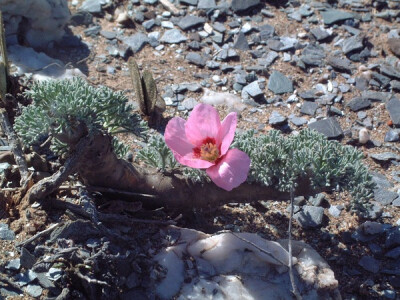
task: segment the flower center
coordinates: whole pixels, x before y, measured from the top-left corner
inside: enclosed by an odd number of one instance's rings
[[[207,161],[212,162],[214,162],[219,156],[219,151],[216,145],[212,143],[205,143],[207,144],[203,144],[200,149],[200,158]]]
[[[215,138],[211,138],[207,137],[209,138],[204,139],[201,146],[199,147],[194,148],[193,150],[195,157],[211,162],[214,162],[219,158],[220,154],[219,150],[216,144]]]

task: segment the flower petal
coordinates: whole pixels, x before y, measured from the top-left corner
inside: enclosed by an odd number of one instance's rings
[[[177,161],[183,165],[195,168],[207,168],[215,164],[195,157],[194,156],[193,148],[195,148],[186,137],[185,130],[185,125],[186,121],[179,117],[175,117],[169,121],[166,127],[164,138],[167,145],[172,151]]]
[[[221,152],[220,156],[225,155],[229,148],[234,138],[235,131],[237,124],[237,116],[236,112],[233,112],[228,114],[222,122],[221,127],[218,133],[217,139],[217,143],[220,148]]]
[[[221,126],[219,115],[216,109],[210,105],[201,103],[196,106],[191,113],[186,123],[185,127],[185,131],[187,139],[195,146],[200,147],[205,138],[216,138],[218,133]]]
[[[207,173],[213,182],[218,186],[230,192],[232,189],[237,187],[246,180],[250,166],[250,159],[247,154],[237,149],[230,149],[226,154],[218,163],[218,164],[207,169]]]

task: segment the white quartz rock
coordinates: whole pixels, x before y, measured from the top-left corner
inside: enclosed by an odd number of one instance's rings
[[[173,232],[175,237],[173,244],[160,251],[154,258],[166,272],[165,277],[155,281],[156,296],[162,299],[188,299],[247,300],[292,299],[288,267],[289,256],[287,250],[287,241],[283,240],[278,242],[268,241],[255,234],[223,232],[211,236],[198,231],[170,226],[167,231]],[[316,251],[303,242],[293,241],[293,259],[295,280],[303,299],[341,299],[337,288],[338,283],[328,265]]]

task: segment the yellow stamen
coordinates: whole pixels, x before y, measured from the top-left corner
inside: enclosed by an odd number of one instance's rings
[[[212,162],[216,161],[218,159],[219,155],[219,151],[216,145],[212,143],[206,143],[202,145],[200,149],[200,158],[207,161]]]

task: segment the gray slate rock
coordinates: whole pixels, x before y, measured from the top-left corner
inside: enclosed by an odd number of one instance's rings
[[[387,232],[385,243],[385,247],[389,249],[398,246],[400,246],[400,228],[398,225]]]
[[[187,15],[180,20],[177,25],[183,30],[187,30],[191,28],[200,26],[204,24],[205,22],[205,18],[191,15]]]
[[[272,112],[269,118],[269,124],[274,126],[275,125],[280,125],[286,122],[287,118],[283,116],[277,111],[272,111]]]
[[[380,66],[380,69],[381,73],[395,79],[400,79],[400,71],[399,69],[392,66],[390,65],[384,64]]]
[[[339,205],[334,205],[330,206],[328,211],[330,212],[328,213],[334,217],[338,218],[340,216],[342,209],[343,211],[343,206]]]
[[[378,202],[385,206],[391,204],[398,196],[399,198],[399,194],[396,193],[383,188],[379,188],[374,190],[374,199]]]
[[[324,214],[324,208],[320,207],[310,206],[305,205],[307,206],[303,206],[303,210],[295,214],[294,217],[302,228],[312,228],[317,227],[322,225],[323,218]]]
[[[80,10],[89,12],[94,14],[98,14],[102,12],[101,3],[103,1],[95,0],[85,0],[82,4],[80,8]]]
[[[371,101],[362,97],[356,97],[352,99],[345,105],[348,107],[353,111],[358,111],[363,109],[368,108],[371,106]]]
[[[329,117],[329,118],[322,120],[317,121],[309,124],[308,127],[313,130],[315,130],[324,135],[329,139],[335,139],[340,137],[343,135],[343,131],[339,123],[335,117]]]
[[[330,35],[329,32],[320,27],[316,27],[316,28],[311,29],[311,33],[313,34],[317,41],[322,41],[326,39],[331,36]]]
[[[216,3],[215,0],[199,0],[197,6],[198,9],[206,10],[213,9],[216,7]]]
[[[181,104],[185,109],[190,111],[191,110],[198,104],[198,100],[197,102],[194,98],[188,98],[184,100]]]
[[[289,117],[290,123],[291,121],[294,125],[298,126],[301,126],[307,123],[307,119],[300,117],[294,116],[290,118]]]
[[[272,25],[266,24],[263,25],[258,27],[259,34],[261,41],[265,41],[269,39],[275,35],[275,29]]]
[[[206,65],[207,61],[207,59],[201,55],[195,52],[189,52],[185,57],[188,62],[198,66],[200,67],[204,67]]]
[[[385,257],[388,257],[394,259],[398,259],[400,256],[400,247],[397,247],[389,251],[385,254]]]
[[[370,91],[364,91],[362,92],[362,96],[365,100],[366,99],[373,101],[386,103],[392,96],[392,94],[387,92],[380,92],[374,91],[368,90]]]
[[[134,53],[136,53],[140,51],[145,45],[149,43],[149,39],[147,35],[143,33],[139,32],[123,39],[123,43],[129,46]]]
[[[314,102],[306,101],[305,101],[302,106],[300,112],[307,115],[314,116],[316,111],[318,108],[318,104]]]
[[[325,25],[331,25],[335,23],[349,19],[353,19],[354,18],[353,14],[344,11],[333,9],[328,9],[330,10],[322,11],[321,12],[322,17]]]
[[[46,273],[36,273],[38,282],[43,288],[48,289],[54,289],[55,287],[55,286],[52,281],[50,281],[48,277],[47,278]]]
[[[393,123],[396,127],[400,127],[400,100],[396,98],[392,98],[387,104],[386,107],[389,113],[391,119]]]
[[[24,273],[21,273],[15,276],[15,279],[18,285],[23,286],[28,284],[37,278],[37,277],[36,273],[31,270],[29,270]]]
[[[187,38],[179,29],[169,29],[171,30],[166,30],[160,40],[160,42],[171,44],[176,44],[184,42],[188,39]]]
[[[17,259],[13,259],[8,262],[5,266],[5,268],[9,270],[13,270],[15,271],[19,270],[21,266],[20,260],[18,257]]]
[[[319,97],[315,94],[315,90],[305,90],[307,91],[303,91],[299,92],[299,95],[302,99],[307,100],[313,101],[314,100]]]
[[[244,51],[250,50],[250,48],[245,35],[244,33],[240,31],[238,35],[236,37],[235,41],[233,45],[233,48],[238,49]]]
[[[253,98],[255,98],[259,97],[263,95],[263,91],[261,90],[257,81],[254,81],[252,82],[244,87],[243,86],[242,93],[242,97],[244,97],[247,95],[248,95]]]
[[[340,71],[351,73],[354,68],[354,67],[349,59],[345,58],[341,58],[334,56],[328,56],[327,61],[326,59],[327,64]]]
[[[378,273],[378,272],[380,268],[380,262],[371,256],[363,256],[360,260],[358,264],[366,270],[372,273]]]
[[[241,13],[253,8],[254,8],[260,4],[261,3],[260,0],[245,0],[247,1],[239,0],[232,0],[231,7],[232,10],[236,13]]]
[[[392,129],[388,131],[385,136],[384,141],[385,142],[396,142],[400,141],[400,136],[398,131],[396,130],[392,130]]]
[[[272,91],[274,94],[278,94],[289,93],[293,92],[293,85],[292,81],[288,79],[285,75],[277,71],[274,71],[271,75],[269,79],[268,85],[268,89]]]
[[[7,224],[2,224],[1,222],[0,227],[0,240],[15,240],[15,233],[11,230],[9,228]]]
[[[267,55],[257,59],[258,64],[264,67],[268,67],[273,64],[273,63],[279,56],[280,55],[276,52],[274,51],[269,51],[267,54]]]
[[[197,6],[198,2],[198,0],[179,0],[180,5],[181,4],[193,6]]]
[[[363,49],[363,41],[364,37],[360,35],[356,35],[358,36],[353,36],[349,38],[346,39],[343,43],[342,47],[342,51],[346,54],[350,53],[350,52]]]
[[[400,155],[398,155],[392,152],[382,152],[384,153],[379,153],[375,154],[373,153],[368,155],[372,158],[376,160],[384,162],[392,160],[400,161]]]
[[[42,287],[41,286],[32,284],[33,285],[29,285],[25,288],[25,292],[29,294],[31,296],[35,298],[36,298],[40,297],[43,291]]]
[[[308,66],[323,66],[324,64],[324,60],[326,56],[325,51],[320,45],[318,45],[310,43],[310,44],[306,46],[303,50],[301,55],[300,58],[301,61]]]

